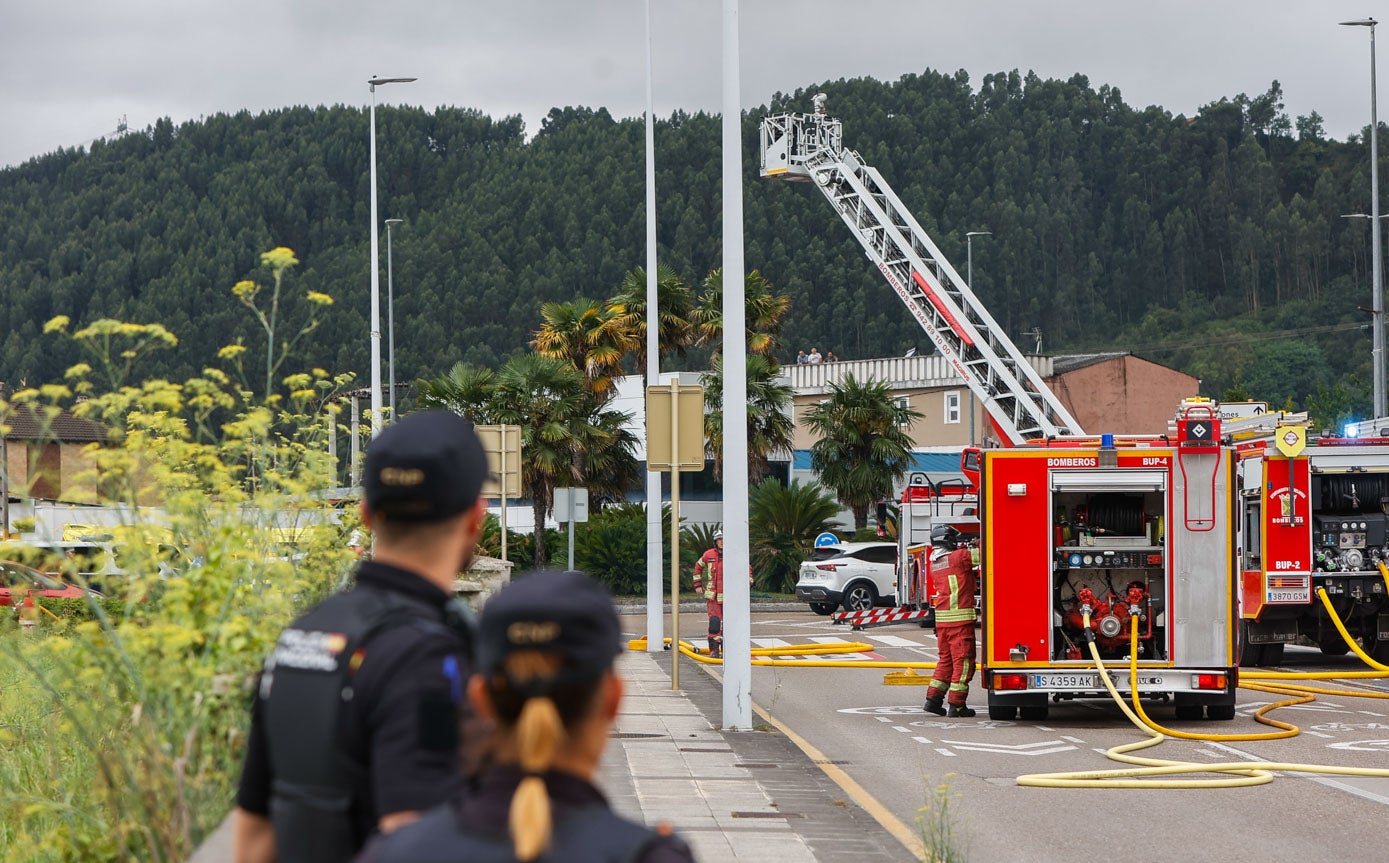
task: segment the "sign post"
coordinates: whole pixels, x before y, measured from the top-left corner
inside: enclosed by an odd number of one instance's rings
[[[568,569],[572,571],[575,567],[574,542],[576,522],[587,522],[589,510],[588,501],[588,488],[555,488],[554,493],[554,512],[557,520],[568,523]]]
[[[500,498],[501,504],[500,526],[501,538],[501,560],[507,561],[507,503],[509,498],[519,498],[521,494],[521,427],[514,425],[479,425],[474,427],[487,456],[491,475],[483,483],[481,495],[487,498]]]
[[[680,652],[679,608],[680,594],[679,528],[680,524],[679,505],[680,472],[700,472],[704,466],[704,406],[703,387],[694,385],[681,385],[673,380],[668,386],[651,385],[647,389],[647,457],[649,471],[670,471],[672,512],[671,537],[671,586],[672,690],[679,690],[678,664]]]

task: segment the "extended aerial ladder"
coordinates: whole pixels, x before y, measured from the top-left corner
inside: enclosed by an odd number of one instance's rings
[[[1008,445],[1049,437],[1083,435],[1078,423],[1007,336],[876,169],[863,163],[859,154],[842,146],[842,122],[826,114],[823,93],[814,97],[815,113],[767,116],[761,124],[761,176],[814,183],[835,208],[875,264],[941,353],[982,401]]]

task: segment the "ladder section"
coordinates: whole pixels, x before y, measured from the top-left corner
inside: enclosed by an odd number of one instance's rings
[[[842,145],[842,123],[823,113],[823,97],[816,96],[816,113],[778,115],[765,118],[761,129],[762,176],[814,183],[831,203],[872,260],[941,353],[982,401],[1010,445],[1047,437],[1083,434],[1079,425],[1003,331],[878,172]]]

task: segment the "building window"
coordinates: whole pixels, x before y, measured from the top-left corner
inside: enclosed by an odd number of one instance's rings
[[[894,399],[895,408],[899,410],[904,411],[910,410],[910,402],[908,397],[898,397]],[[905,428],[910,427],[911,423],[909,420],[899,423],[900,427]]]
[[[949,391],[944,393],[944,418],[943,420],[945,424],[959,424],[961,421],[961,396],[959,391]]]

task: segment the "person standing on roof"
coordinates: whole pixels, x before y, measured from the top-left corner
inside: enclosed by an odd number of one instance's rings
[[[948,554],[945,567],[930,574],[937,593],[932,597],[935,611],[935,626],[939,657],[929,684],[924,710],[935,715],[954,717],[973,717],[977,712],[967,706],[969,685],[974,673],[975,655],[975,631],[978,549],[962,545]]]
[[[693,584],[696,594],[705,597],[708,616],[708,633],[709,655],[713,658],[721,658],[724,587],[723,568],[723,532],[718,528],[713,535],[714,547],[706,550],[694,566]]]
[[[468,698],[479,714],[496,721],[495,763],[485,772],[476,794],[455,797],[414,824],[375,841],[360,858],[361,863],[511,863],[515,861],[627,861],[631,863],[693,863],[689,847],[664,824],[653,830],[615,814],[592,781],[619,711],[624,686],[613,665],[622,650],[620,625],[609,591],[582,571],[528,573],[502,588],[484,607],[479,627],[478,673],[468,683]]]
[[[472,558],[486,510],[479,493],[489,470],[483,447],[470,422],[446,410],[412,414],[388,426],[369,446],[364,463],[362,521],[374,535],[373,555],[357,563],[353,588],[326,599],[283,631],[264,667],[256,696],[234,818],[234,859],[239,863],[347,863],[374,834],[391,832],[461,790],[466,781],[463,766],[484,747],[489,733],[463,701],[474,653],[471,614],[453,594],[454,581]]]

